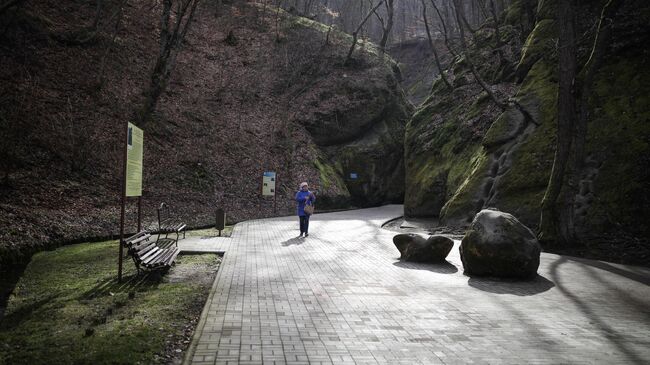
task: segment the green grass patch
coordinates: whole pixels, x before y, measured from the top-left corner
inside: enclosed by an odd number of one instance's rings
[[[127,258],[124,262],[124,279],[122,284],[116,281],[117,270],[118,242],[108,242],[77,244],[34,255],[9,299],[4,318],[0,324],[0,364],[117,364],[158,363],[169,361],[165,356],[184,335],[185,327],[198,317],[203,307],[218,265],[218,257],[212,254],[179,256],[176,265],[166,274],[137,275],[133,263]]]
[[[219,231],[213,227],[208,228],[193,230],[188,230],[186,233],[186,237],[219,237]],[[221,233],[221,237],[230,237],[232,233],[234,226],[225,226]]]

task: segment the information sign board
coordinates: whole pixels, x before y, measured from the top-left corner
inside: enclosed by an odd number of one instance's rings
[[[265,196],[275,196],[276,174],[275,172],[264,172],[263,176],[262,195]]]
[[[142,196],[142,181],[143,159],[143,130],[128,122],[127,152],[126,171],[126,196],[131,197]]]

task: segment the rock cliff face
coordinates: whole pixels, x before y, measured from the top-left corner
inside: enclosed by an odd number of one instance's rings
[[[350,65],[343,64],[351,37],[334,31],[327,35],[328,28],[312,21],[244,2],[227,2],[217,18],[212,3],[200,5],[167,90],[161,97],[152,122],[145,126],[143,215],[144,227],[155,228],[155,207],[164,201],[192,227],[213,224],[215,208],[224,208],[232,221],[295,213],[293,196],[300,181],[309,181],[318,194],[318,208],[334,208],[402,201],[403,193],[403,130],[410,110],[394,78],[391,60],[379,57],[370,44],[360,44]],[[122,148],[125,126],[141,103],[158,45],[160,8],[146,1],[129,1],[124,8],[121,27],[113,41],[112,15],[120,1],[103,1],[107,15],[97,37],[91,43],[71,44],[66,36],[89,28],[78,20],[94,18],[95,4],[71,0],[28,2],[1,15],[0,24],[5,31],[0,40],[0,131],[5,140],[0,149],[3,182],[0,186],[0,264],[14,261],[37,249],[91,237],[115,236],[118,231]],[[260,197],[262,172],[278,172],[277,201]],[[135,203],[128,202],[127,231],[135,231]]]
[[[451,74],[456,87],[452,93],[438,80],[430,97],[417,111],[407,126],[405,150],[406,177],[405,210],[408,216],[439,216],[442,223],[452,226],[467,225],[475,214],[483,208],[492,207],[511,213],[529,227],[537,227],[541,202],[552,166],[555,141],[557,93],[556,1],[539,1],[536,25],[522,46],[513,20],[518,19],[516,2],[505,18],[506,23],[501,30],[508,46],[504,57],[518,67],[503,67],[494,53],[488,53],[489,45],[494,44],[490,29],[485,28],[477,35],[479,42],[474,53],[484,79],[494,80],[492,88],[504,101],[509,97],[519,102],[531,115],[527,118],[515,108],[500,111],[475,82],[463,59],[456,59]],[[649,4],[642,1],[628,1],[614,20],[613,40],[608,50],[605,62],[596,76],[594,91],[590,98],[590,110],[586,167],[581,176],[575,221],[582,236],[587,237],[624,230],[647,240],[648,226],[645,222],[650,212],[648,166],[650,125],[649,118],[650,73],[645,65],[648,61],[648,50],[643,44],[648,41]],[[581,7],[580,34],[594,34],[585,31],[596,22],[603,4],[597,1]],[[594,38],[586,37],[580,47],[580,59],[584,62]]]
[[[400,88],[393,73],[394,61],[379,55],[372,44],[361,45],[361,54],[366,53],[365,57],[355,60],[352,65],[343,66],[344,46],[324,54],[322,40],[322,25],[302,18],[299,23],[304,27],[291,41],[303,56],[309,54],[303,61],[309,81],[289,88],[295,96],[290,105],[297,110],[290,119],[293,123],[304,127],[322,154],[316,165],[320,173],[320,184],[323,189],[320,206],[336,208],[349,205],[366,206],[402,202],[404,189],[403,145],[404,127],[411,113],[411,107]],[[345,188],[331,194],[328,189],[332,184]],[[339,34],[341,44],[349,40],[349,35]]]

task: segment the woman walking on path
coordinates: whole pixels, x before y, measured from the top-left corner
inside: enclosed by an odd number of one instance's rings
[[[309,219],[310,215],[305,212],[305,205],[313,205],[315,201],[315,196],[312,192],[308,190],[308,183],[303,181],[300,185],[300,190],[296,193],[295,199],[297,202],[297,209],[300,222],[300,238],[304,233],[304,237],[308,237]]]

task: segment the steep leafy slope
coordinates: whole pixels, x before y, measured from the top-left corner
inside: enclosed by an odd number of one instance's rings
[[[403,183],[392,175],[400,174],[403,129],[409,110],[395,81],[390,60],[377,57],[370,45],[361,45],[351,66],[342,64],[348,45],[348,35],[332,32],[329,44],[324,44],[327,29],[321,25],[280,12],[276,23],[276,12],[244,2],[228,3],[216,19],[212,2],[201,6],[186,40],[167,92],[162,96],[151,124],[145,126],[144,226],[155,228],[155,208],[162,200],[193,227],[213,223],[214,208],[223,207],[232,221],[293,213],[292,195],[299,181],[309,181],[319,192],[320,207],[346,207],[353,203],[376,204],[402,200]],[[0,262],[10,262],[33,250],[84,238],[116,235],[119,218],[119,194],[124,126],[142,101],[142,95],[157,49],[159,6],[147,1],[126,2],[121,28],[112,44],[112,28],[103,28],[96,41],[83,44],[68,42],[72,34],[78,34],[88,27],[81,19],[93,19],[94,4],[72,0],[32,2],[3,15],[2,22],[7,30],[0,39],[0,125],[4,140],[0,152],[7,177],[0,189]],[[260,196],[262,171],[278,172],[277,210],[272,200]],[[135,229],[135,204],[130,201],[127,214],[128,232]],[[346,137],[324,141],[323,136],[333,135],[347,128]],[[363,179],[348,182],[343,175],[356,171]],[[106,1],[109,16],[120,2]],[[224,41],[231,30],[235,39]],[[315,127],[328,125],[323,131]]]

